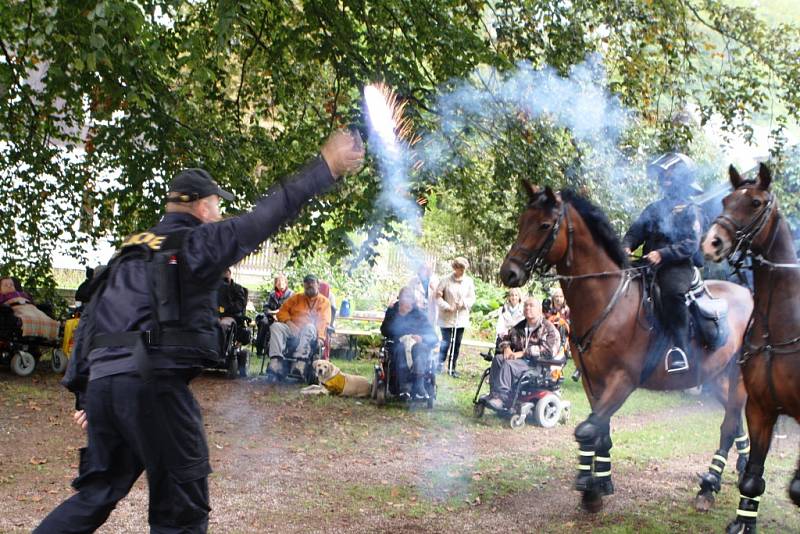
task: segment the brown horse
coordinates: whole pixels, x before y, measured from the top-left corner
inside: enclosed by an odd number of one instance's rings
[[[710,228],[702,243],[702,249],[707,259],[716,261],[739,254],[751,254],[753,262],[755,307],[745,338],[744,354],[741,359],[741,368],[748,396],[745,412],[752,439],[752,450],[739,486],[741,496],[736,518],[728,527],[727,532],[731,534],[755,532],[760,497],[765,489],[763,474],[775,422],[779,414],[788,414],[800,421],[800,306],[796,303],[800,289],[800,271],[789,227],[779,211],[777,200],[770,190],[771,176],[768,166],[761,164],[756,180],[744,181],[733,166],[728,170],[734,191],[723,200],[724,211]],[[800,506],[800,467],[790,485],[789,494],[795,504]]]
[[[725,406],[725,416],[721,428],[720,445],[714,456],[708,472],[702,475],[696,502],[698,509],[706,510],[713,504],[730,447],[735,440],[742,469],[749,446],[742,425],[742,409],[747,396],[735,361],[752,307],[752,299],[746,289],[727,282],[711,281],[707,285],[714,297],[726,299],[729,306],[728,324],[730,332],[724,345],[709,352],[693,341],[694,353],[702,355],[689,373],[668,374],[662,364],[655,368],[648,357],[652,331],[642,305],[644,285],[640,271],[629,267],[628,259],[607,219],[600,209],[570,191],[555,193],[549,187],[543,190],[525,183],[530,201],[520,218],[518,239],[504,260],[500,273],[502,281],[509,287],[524,286],[533,271],[544,271],[554,265],[571,312],[572,330],[571,347],[592,411],[589,417],[575,428],[575,436],[579,446],[579,462],[576,489],[582,492],[583,508],[594,513],[602,508],[602,497],[612,493],[610,419],[637,387],[658,390],[681,390],[707,383],[714,386],[716,396]]]

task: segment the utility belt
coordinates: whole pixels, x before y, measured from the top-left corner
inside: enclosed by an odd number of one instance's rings
[[[164,331],[158,333],[154,331],[148,330],[146,331],[132,331],[108,334],[98,334],[93,337],[89,350],[110,347],[134,347],[141,342],[148,348],[178,346],[203,349],[219,354],[220,346],[219,336],[215,334],[205,334],[196,332]]]

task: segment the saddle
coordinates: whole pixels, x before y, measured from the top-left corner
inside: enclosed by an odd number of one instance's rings
[[[726,319],[728,314],[728,302],[723,299],[713,298],[699,272],[696,268],[692,286],[685,296],[689,306],[690,316],[690,328],[692,332],[692,337],[697,337],[706,349],[713,350],[721,346],[727,341],[728,333],[728,323]]]
[[[726,319],[728,314],[728,304],[726,300],[712,297],[698,269],[695,268],[692,283],[685,296],[686,302],[689,309],[690,338],[697,341],[708,350],[714,350],[726,343],[729,332]],[[654,270],[648,270],[645,275],[643,287],[643,295],[646,315],[651,325],[659,325],[659,320],[657,310],[660,309],[660,291],[655,281]]]

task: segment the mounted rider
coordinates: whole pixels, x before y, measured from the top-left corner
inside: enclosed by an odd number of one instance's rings
[[[667,351],[665,365],[669,373],[686,371],[689,367],[687,352],[689,348],[689,315],[685,296],[691,285],[697,267],[701,267],[703,263],[699,247],[702,231],[702,218],[699,207],[691,201],[691,196],[703,191],[695,182],[696,167],[692,159],[681,153],[669,152],[651,162],[647,167],[648,177],[657,179],[665,197],[648,205],[623,238],[622,244],[628,254],[644,243],[643,257],[655,267],[655,276],[661,293],[659,317],[670,335],[674,345]]]

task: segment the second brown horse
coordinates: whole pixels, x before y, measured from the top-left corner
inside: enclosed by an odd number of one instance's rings
[[[723,199],[724,210],[711,227],[703,241],[703,252],[708,260],[717,261],[739,254],[750,254],[753,258],[754,288],[756,306],[745,340],[745,348],[742,360],[742,372],[748,395],[746,409],[747,423],[753,438],[752,452],[739,485],[741,495],[736,518],[728,527],[728,534],[748,534],[755,533],[760,500],[765,489],[764,466],[776,420],[780,414],[786,414],[800,421],[800,307],[797,300],[800,289],[800,269],[789,226],[779,210],[777,200],[770,188],[772,177],[767,165],[761,164],[755,180],[744,180],[732,165],[728,171],[734,191]],[[795,504],[800,506],[800,465],[789,487],[789,494]]]
[[[742,424],[742,410],[746,396],[736,360],[753,303],[748,290],[727,282],[708,281],[708,288],[713,297],[726,299],[729,307],[728,321],[729,333],[726,343],[710,352],[693,342],[693,351],[700,354],[695,373],[668,374],[662,365],[643,375],[647,364],[652,331],[641,305],[643,288],[638,271],[631,269],[617,237],[602,211],[583,198],[569,191],[557,193],[549,188],[541,189],[525,183],[530,202],[520,217],[517,241],[506,256],[500,271],[501,278],[507,286],[518,287],[526,284],[532,272],[555,266],[571,313],[573,335],[570,344],[592,411],[588,418],[576,427],[575,436],[579,446],[579,462],[575,488],[582,492],[583,508],[594,513],[602,508],[602,497],[612,493],[610,419],[634,390],[640,387],[656,390],[681,390],[707,383],[713,385],[716,396],[725,405],[725,415],[720,431],[720,442],[707,473],[702,478],[695,505],[701,510],[712,506],[731,445],[736,442],[742,468],[749,446]]]

